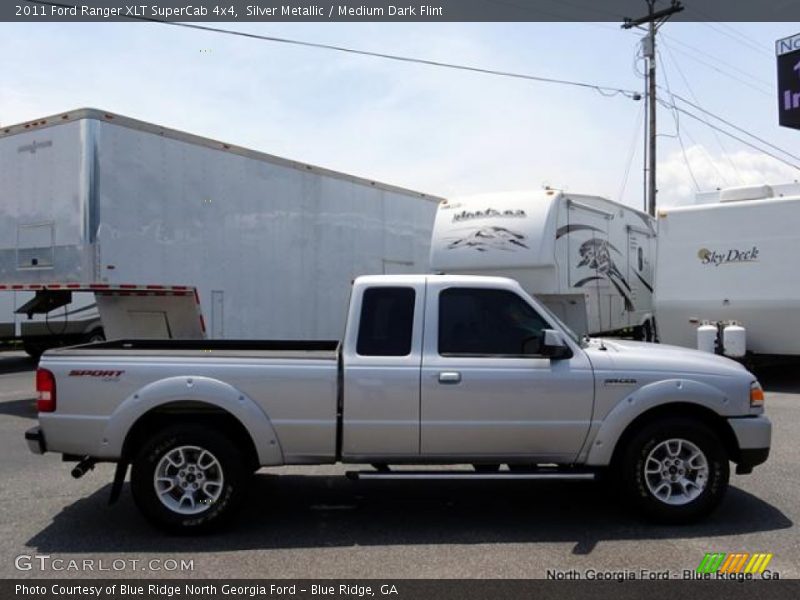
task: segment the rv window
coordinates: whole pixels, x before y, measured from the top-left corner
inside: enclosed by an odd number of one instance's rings
[[[364,356],[405,356],[410,355],[411,349],[415,296],[415,292],[412,288],[390,287],[368,288],[363,295],[357,346],[357,354]]]
[[[545,320],[524,300],[512,292],[502,290],[475,288],[451,288],[441,292],[439,298],[439,330],[438,335],[439,353],[444,356],[493,356],[514,357],[539,356],[543,330],[549,327]]]
[[[644,255],[642,247],[640,246],[637,253],[638,257],[638,269],[641,273],[642,272],[644,267]]]

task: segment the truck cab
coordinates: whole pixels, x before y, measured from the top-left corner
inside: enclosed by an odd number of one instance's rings
[[[344,378],[344,405],[343,458],[350,461],[413,460],[423,456],[436,462],[463,462],[510,461],[570,463],[576,459],[590,429],[594,392],[592,364],[577,339],[564,334],[552,316],[510,279],[462,276],[361,277],[355,283],[343,350]]]

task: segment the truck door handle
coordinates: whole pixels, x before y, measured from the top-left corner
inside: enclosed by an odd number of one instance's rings
[[[461,379],[461,373],[457,372],[440,372],[438,377],[439,383],[444,384],[455,384],[460,383]]]

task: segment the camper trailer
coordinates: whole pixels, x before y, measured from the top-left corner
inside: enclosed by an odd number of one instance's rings
[[[654,258],[656,235],[653,219],[646,214],[605,198],[547,189],[533,192],[490,194],[439,202],[431,246],[431,267],[434,271],[459,274],[502,275],[517,279],[528,292],[535,295],[578,334],[631,334],[641,339],[653,340],[654,328],[652,305]]]
[[[659,243],[657,256],[655,305],[660,340],[665,343],[700,348],[738,358],[750,355],[800,355],[800,339],[797,326],[800,312],[800,281],[797,276],[797,257],[800,253],[800,190],[796,184],[776,186],[763,185],[728,189],[701,195],[702,204],[660,210],[658,217]]]
[[[340,339],[352,279],[363,274],[426,272],[433,221],[439,198],[243,148],[99,110],[83,109],[0,128],[0,295],[6,294],[5,332],[18,336],[38,322],[40,338],[26,341],[33,349],[65,342],[56,335],[64,322],[72,326],[95,317],[82,311],[96,303],[102,328],[80,330],[82,341],[95,334],[117,337]]]

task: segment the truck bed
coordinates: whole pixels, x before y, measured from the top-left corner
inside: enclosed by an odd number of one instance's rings
[[[104,356],[147,356],[167,354],[177,356],[192,356],[227,357],[245,355],[252,357],[278,359],[295,359],[338,360],[339,341],[333,340],[202,340],[124,339],[70,347],[49,351],[48,355],[61,356],[68,354],[82,355],[100,353]]]
[[[124,436],[116,433],[116,423],[125,421],[128,427],[141,415],[163,403],[165,396],[173,403],[195,402],[225,410],[248,428],[263,464],[325,463],[335,461],[338,401],[339,342],[303,340],[150,340],[118,340],[52,350],[45,353],[40,365],[54,374],[58,384],[57,410],[40,414],[40,422],[49,447],[68,454],[92,456],[102,460],[115,459],[120,456]]]

